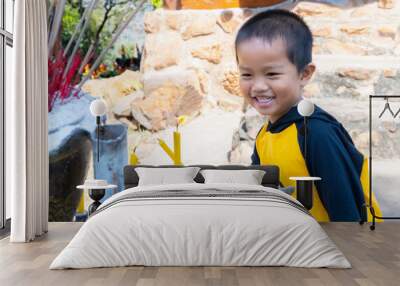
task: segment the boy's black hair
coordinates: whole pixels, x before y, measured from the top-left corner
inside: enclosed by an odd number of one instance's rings
[[[235,41],[235,48],[236,52],[239,44],[247,40],[254,38],[259,38],[268,42],[270,42],[280,37],[286,43],[288,59],[297,67],[298,72],[302,72],[305,67],[312,61],[312,55],[313,37],[309,27],[300,16],[286,10],[275,9],[273,10],[268,10],[257,14],[244,23],[238,32]]]

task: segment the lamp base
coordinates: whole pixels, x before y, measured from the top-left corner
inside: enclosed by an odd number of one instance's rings
[[[313,181],[309,180],[298,180],[297,182],[296,180],[297,199],[300,203],[301,202],[306,209],[311,210],[313,206],[313,192],[312,188],[313,184]]]
[[[89,216],[94,212],[97,210],[97,209],[101,204],[100,200],[104,197],[105,193],[105,189],[90,189],[89,192],[89,197],[95,201],[88,207],[88,212]]]

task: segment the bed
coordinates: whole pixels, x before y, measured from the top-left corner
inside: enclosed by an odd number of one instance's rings
[[[136,265],[153,266],[273,266],[351,268],[350,264],[343,254],[330,239],[317,222],[300,203],[279,189],[279,169],[275,166],[201,166],[195,166],[202,170],[248,170],[252,169],[264,171],[260,185],[248,184],[204,182],[203,174],[199,173],[195,176],[193,183],[177,183],[149,185],[138,185],[139,179],[137,166],[126,166],[124,170],[126,190],[115,195],[105,201],[81,228],[72,240],[50,265],[50,269],[112,267]],[[154,166],[139,166],[141,168],[154,168]],[[162,166],[164,170],[175,166]]]

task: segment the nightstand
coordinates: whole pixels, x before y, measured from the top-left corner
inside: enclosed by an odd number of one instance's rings
[[[306,209],[311,210],[313,206],[313,188],[312,190],[313,182],[317,181],[322,179],[319,177],[291,177],[288,179],[296,181],[296,197],[299,202],[303,204],[303,205]]]
[[[106,189],[112,189],[117,188],[117,185],[109,184],[104,180],[85,180],[85,184],[77,186],[78,189],[87,189],[88,191],[89,197],[94,201],[88,208],[88,215],[90,216],[101,204],[100,200],[104,197]]]

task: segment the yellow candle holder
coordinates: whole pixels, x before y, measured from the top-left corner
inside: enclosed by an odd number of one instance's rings
[[[181,156],[181,135],[178,131],[174,131],[173,136],[173,140],[174,148],[173,146],[174,151],[171,150],[165,142],[164,140],[160,139],[158,139],[159,144],[160,146],[164,151],[171,159],[173,161],[174,165],[182,165]]]
[[[76,211],[77,213],[82,214],[85,212],[84,205],[84,193],[83,191],[80,199],[79,204]]]
[[[174,151],[175,157],[174,164],[177,165],[182,165],[181,158],[181,134],[177,131],[175,131],[173,135],[174,141]]]
[[[136,153],[135,154],[135,149],[137,148],[133,149],[130,153],[129,158],[129,164],[132,165],[138,165],[140,163],[139,160],[139,159]]]
[[[184,124],[186,121],[186,116],[179,116],[176,120],[176,131],[173,132],[173,152],[168,146],[163,139],[158,139],[159,144],[164,151],[171,159],[172,160],[174,165],[182,165],[181,154],[181,135],[179,131],[179,126]]]

